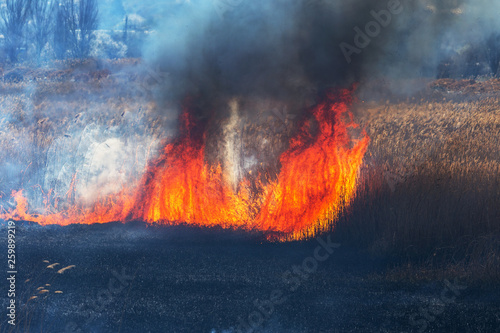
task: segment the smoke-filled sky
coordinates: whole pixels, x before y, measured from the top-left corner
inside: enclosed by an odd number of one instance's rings
[[[367,76],[389,76],[398,77],[435,76],[440,61],[464,51],[470,44],[476,44],[488,38],[492,32],[499,31],[500,1],[484,0],[475,1],[455,0],[383,0],[379,1],[367,0],[344,1],[336,0],[181,0],[141,2],[123,1],[126,10],[139,10],[154,25],[156,32],[144,47],[146,58],[161,65],[162,70],[170,73],[171,80],[166,96],[182,99],[187,94],[199,94],[212,96],[242,95],[283,97],[296,96],[301,87],[313,87],[319,91],[333,85],[348,85]],[[382,22],[370,26],[371,31],[366,32],[367,24],[377,21],[373,13],[377,13]],[[357,31],[362,31],[361,44],[356,45]],[[390,13],[389,19],[383,13]]]

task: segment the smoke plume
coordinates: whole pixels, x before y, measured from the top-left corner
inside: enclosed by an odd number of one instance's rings
[[[347,1],[327,0],[257,0],[253,1],[233,0],[199,1],[193,0],[180,4],[158,26],[158,33],[147,46],[146,54],[149,60],[161,65],[162,69],[171,74],[171,83],[162,96],[167,99],[181,99],[188,95],[196,95],[210,105],[215,99],[239,96],[266,98],[271,97],[291,101],[317,94],[333,86],[345,87],[368,78],[380,76],[396,78],[436,77],[440,61],[459,53],[473,41],[482,41],[498,29],[497,17],[500,6],[489,1],[387,0],[378,1],[362,0]]]

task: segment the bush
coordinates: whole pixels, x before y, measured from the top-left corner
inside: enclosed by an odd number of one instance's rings
[[[126,56],[127,52],[127,46],[123,42],[114,40],[107,32],[103,31],[97,31],[95,34],[95,38],[92,42],[91,47],[91,56],[97,58],[111,59],[122,58]]]

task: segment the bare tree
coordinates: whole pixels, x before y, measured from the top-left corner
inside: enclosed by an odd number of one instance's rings
[[[55,38],[54,40],[56,55],[59,59],[65,57],[67,51],[70,51],[72,57],[79,58],[85,58],[89,56],[92,42],[95,37],[94,33],[98,26],[98,9],[97,0],[63,0],[59,5],[56,14]]]
[[[30,17],[32,6],[32,0],[6,0],[5,4],[2,8],[0,14],[2,21],[0,25],[0,29],[4,35],[5,39],[5,46],[7,54],[12,62],[17,62],[20,49],[25,46],[26,42],[25,34],[26,26]]]
[[[54,25],[53,23],[54,17],[58,3],[54,1],[52,3],[46,0],[32,0],[32,29],[33,41],[35,45],[35,50],[38,61],[40,61],[42,51],[48,42],[50,37],[54,30]]]
[[[74,0],[70,0],[71,4],[70,11],[70,32],[72,37],[73,55],[78,58],[85,58],[89,56],[91,44],[92,41],[95,37],[94,32],[98,27],[98,14],[99,16],[97,0],[79,0],[77,5]]]
[[[53,46],[55,55],[57,59],[64,59],[69,48],[69,37],[68,16],[69,14],[67,6],[67,1],[56,4],[57,8],[55,10],[55,22],[53,39]]]
[[[123,38],[122,38],[124,43],[127,44],[128,40],[128,15],[125,16],[125,21],[123,34]]]
[[[500,63],[500,33],[494,33],[486,40],[486,48],[489,65],[493,75],[500,75],[499,71]]]

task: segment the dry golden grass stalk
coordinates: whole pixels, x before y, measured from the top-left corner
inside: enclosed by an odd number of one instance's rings
[[[76,267],[75,265],[71,265],[69,266],[68,266],[59,270],[60,271],[57,271],[58,274],[62,274],[66,271],[68,270]]]

